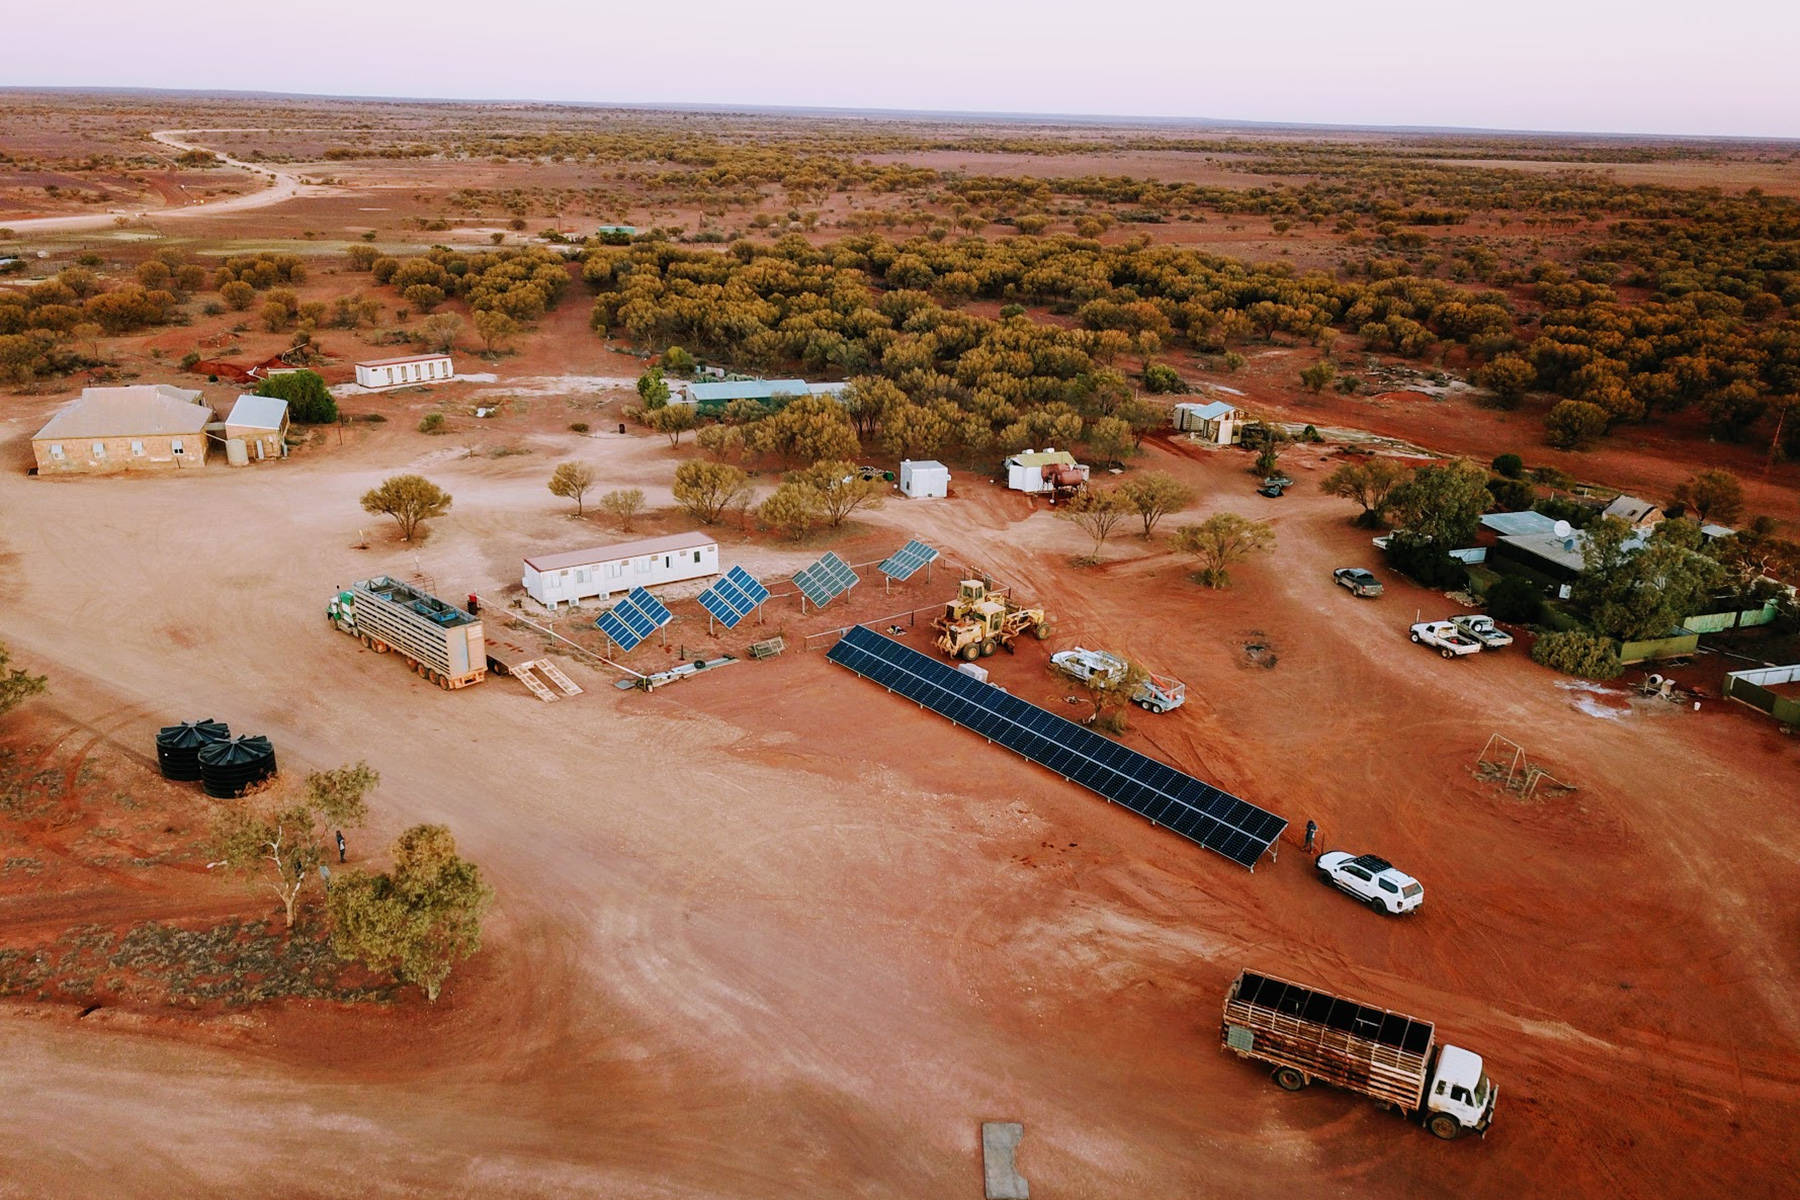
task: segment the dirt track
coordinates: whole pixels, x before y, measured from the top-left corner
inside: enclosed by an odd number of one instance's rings
[[[1318,819],[1328,846],[1381,851],[1425,879],[1429,901],[1417,918],[1385,922],[1319,886],[1294,845],[1250,875],[802,652],[644,695],[577,669],[586,696],[546,707],[504,679],[447,695],[328,629],[320,613],[333,586],[368,573],[424,571],[449,595],[508,584],[524,551],[580,538],[542,483],[555,457],[591,457],[608,486],[665,487],[673,454],[661,439],[520,433],[531,456],[456,460],[394,425],[281,465],[179,478],[52,482],[0,474],[0,640],[53,680],[48,705],[106,728],[137,747],[164,721],[212,713],[273,737],[288,771],[365,756],[384,773],[370,846],[414,820],[446,820],[502,895],[489,951],[453,980],[439,1009],[347,1014],[297,1005],[260,1016],[236,1036],[195,1042],[180,1027],[104,1032],[15,1015],[0,1021],[13,1092],[0,1123],[0,1194],[241,1194],[247,1184],[278,1195],[946,1196],[979,1194],[978,1122],[1022,1119],[1021,1168],[1041,1195],[1517,1196],[1521,1180],[1547,1195],[1785,1196],[1800,1140],[1800,964],[1795,948],[1796,747],[1754,716],[1714,704],[1594,717],[1520,654],[1445,663],[1405,643],[1401,629],[1447,602],[1392,580],[1382,601],[1358,602],[1329,584],[1330,567],[1374,560],[1299,452],[1289,452],[1299,489],[1277,502],[1251,495],[1240,455],[1155,456],[1203,490],[1202,506],[1275,517],[1282,545],[1226,593],[1195,589],[1180,562],[1122,536],[1094,571],[1067,566],[1080,536],[1021,499],[960,476],[958,500],[888,506],[854,547],[889,548],[914,533],[1048,599],[1058,638],[993,662],[998,680],[1041,703],[1061,704],[1042,658],[1075,641],[1126,650],[1189,682],[1190,705],[1164,718],[1138,717],[1132,742],[1302,823]],[[1290,974],[1436,1019],[1444,1036],[1484,1054],[1502,1090],[1498,1122],[1485,1142],[1444,1145],[1353,1096],[1286,1092],[1216,1049],[1220,995],[1243,964]],[[423,547],[356,550],[360,491],[410,461],[455,493],[456,506]],[[1580,787],[1570,797],[1521,802],[1471,778],[1476,751],[1498,729]],[[768,626],[791,636],[932,601],[952,586],[944,571],[883,597],[873,582],[824,616],[772,604]],[[727,539],[725,558],[772,571],[804,553]],[[1250,639],[1274,649],[1273,669],[1246,659]],[[4,435],[17,459],[22,417]]]

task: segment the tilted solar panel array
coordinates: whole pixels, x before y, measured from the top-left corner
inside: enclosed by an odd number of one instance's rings
[[[1286,828],[1286,820],[959,671],[937,659],[903,646],[864,627],[854,627],[828,652],[828,659],[868,678],[1182,836],[1251,869]]]
[[[594,625],[620,647],[621,652],[629,652],[672,619],[670,611],[642,587],[632,589],[625,597],[597,619]]]
[[[854,587],[860,580],[853,570],[834,552],[828,552],[820,560],[793,575],[793,581],[805,597],[817,607],[823,608],[832,600]]]
[[[729,629],[733,628],[758,606],[769,598],[770,592],[741,566],[734,566],[727,574],[696,598],[705,610]]]
[[[910,540],[906,545],[879,565],[877,570],[897,582],[904,582],[921,568],[939,557],[939,551],[917,540]]]

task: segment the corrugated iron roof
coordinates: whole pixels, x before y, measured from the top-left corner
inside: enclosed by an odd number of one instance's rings
[[[1070,452],[1046,450],[1022,452],[1009,457],[1006,463],[1029,467],[1040,467],[1052,465],[1078,465],[1076,459]]]
[[[1236,406],[1224,401],[1213,401],[1205,404],[1193,403],[1183,403],[1175,405],[1178,410],[1187,410],[1197,417],[1207,420],[1217,419],[1237,411]]]
[[[176,435],[198,433],[215,417],[210,407],[195,402],[202,393],[164,384],[85,388],[81,396],[65,405],[33,438],[93,438]]]
[[[279,430],[287,416],[288,402],[278,397],[243,394],[238,397],[226,419],[226,425],[271,430]]]
[[[452,355],[448,354],[424,354],[356,362],[355,367],[379,367],[440,360],[450,361]]]
[[[1556,523],[1554,519],[1534,511],[1525,511],[1485,514],[1480,519],[1480,525],[1501,535],[1511,536],[1552,533]]]
[[[572,551],[524,558],[525,565],[540,572],[544,572],[597,564],[686,549],[695,549],[716,545],[716,539],[702,533],[692,532]]]

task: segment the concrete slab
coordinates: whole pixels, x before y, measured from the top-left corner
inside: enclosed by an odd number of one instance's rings
[[[983,1122],[982,1127],[982,1139],[986,1200],[1029,1200],[1029,1184],[1018,1172],[1015,1165],[1015,1154],[1022,1137],[1023,1124],[1012,1122]]]

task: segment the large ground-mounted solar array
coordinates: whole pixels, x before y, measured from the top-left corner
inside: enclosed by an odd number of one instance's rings
[[[860,580],[853,570],[834,552],[827,552],[820,560],[796,573],[792,579],[803,596],[817,607],[823,608],[832,600],[854,587]]]
[[[633,589],[620,601],[596,620],[595,625],[626,653],[633,649],[671,619],[671,613],[663,604],[642,587]]]
[[[940,554],[936,549],[917,540],[910,540],[907,544],[881,563],[876,569],[896,582],[904,582],[920,569],[938,558]]]
[[[827,658],[963,726],[1251,870],[1287,826],[1286,820],[960,671],[939,660],[861,627],[851,627],[832,649]]]
[[[709,615],[731,630],[770,596],[769,590],[740,566],[733,566],[728,573],[696,598]]]

